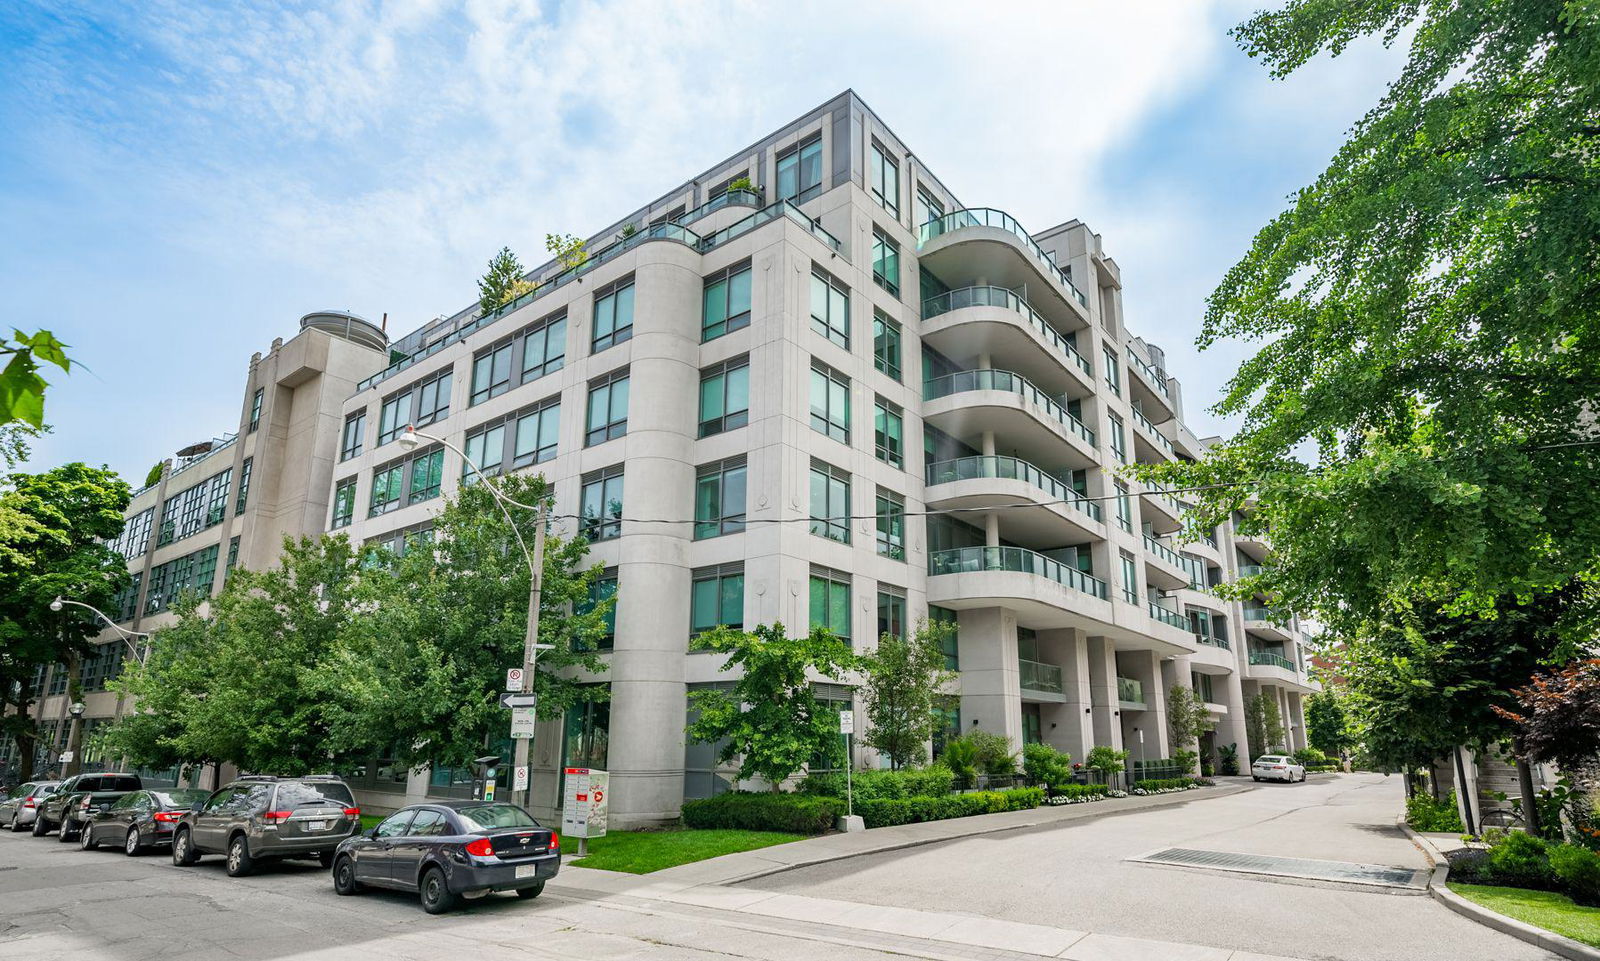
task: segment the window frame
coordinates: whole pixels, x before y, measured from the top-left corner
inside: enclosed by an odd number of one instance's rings
[[[698,406],[698,437],[703,438],[747,426],[749,419],[749,354],[740,355],[701,369],[697,402]],[[707,385],[717,378],[722,378],[720,397],[722,413],[711,419],[706,416]],[[743,371],[743,406],[732,410],[729,385],[738,383],[740,379],[739,371]]]
[[[701,342],[705,343],[749,326],[752,314],[753,294],[753,271],[751,261],[747,259],[708,275],[703,280],[701,331]],[[720,292],[722,316],[719,321],[710,322],[710,308],[714,298],[713,291],[719,284],[722,288]],[[737,277],[746,277],[743,282],[745,303],[742,310],[735,312],[736,300],[735,295]]]
[[[850,573],[818,565],[811,565],[808,581],[808,630],[814,631],[820,627],[829,630],[837,637],[853,647],[853,607],[851,603],[852,579]],[[819,585],[823,587],[823,604],[824,622],[819,624],[815,617],[817,602],[817,592]],[[833,617],[841,608],[843,616],[843,631],[832,624]],[[834,591],[839,591],[840,596],[836,597]]]
[[[808,490],[809,530],[811,534],[838,543],[847,545],[851,543],[850,532],[851,476],[849,472],[817,458],[811,458],[808,480]],[[820,478],[824,502],[822,515],[817,514],[816,496],[818,492],[817,485]],[[842,494],[843,514],[835,514],[835,494]],[[842,492],[836,489],[836,485],[842,485]]]
[[[353,522],[358,484],[358,475],[353,475],[335,482],[332,503],[332,513],[329,530],[338,530],[349,526]],[[341,517],[340,510],[340,493],[345,490],[349,492],[348,512]]]
[[[850,287],[813,264],[809,289],[811,330],[848,352],[851,348],[851,320]],[[821,292],[823,315],[818,315],[819,288]]]
[[[634,276],[630,274],[596,290],[591,311],[591,356],[631,340],[636,306],[636,290]],[[608,308],[609,316],[604,334],[602,331],[602,312]],[[627,316],[624,323],[619,324],[622,306],[625,302]]]
[[[257,432],[264,404],[264,387],[259,387],[253,392],[248,424],[248,432]]]
[[[880,227],[874,223],[872,234],[872,273],[875,284],[896,298],[900,296],[901,285],[899,280],[900,266],[900,245]]]
[[[905,422],[904,411],[898,406],[880,395],[874,395],[874,454],[877,459],[899,470],[905,470]],[[888,428],[891,423],[898,424],[898,438],[891,437]]]
[[[906,505],[904,496],[895,491],[879,486],[875,494],[875,532],[876,552],[879,556],[902,562],[906,561],[905,536]]]
[[[704,540],[744,532],[747,526],[748,498],[748,465],[744,454],[699,466],[695,472],[693,540]],[[717,515],[701,517],[702,484],[713,480],[716,493]],[[730,495],[729,484],[734,475],[738,476],[739,496]],[[736,499],[738,511],[729,513],[729,508]]]
[[[579,535],[592,544],[620,537],[625,493],[625,465],[620,463],[583,474],[580,479],[579,522]],[[589,503],[591,490],[598,490],[602,513],[594,515],[589,514]],[[615,502],[616,517],[610,517],[605,514]],[[614,483],[615,498],[607,497],[613,490]]]
[[[898,221],[900,180],[898,159],[875,138],[871,138],[869,152],[868,185],[869,193],[878,204],[893,215]]]
[[[809,422],[812,430],[848,446],[851,442],[851,383],[846,375],[816,358],[812,358],[810,370],[811,376],[808,382],[808,394],[810,417]],[[816,405],[820,377],[823,405],[820,411]],[[835,408],[836,403],[842,400],[842,415]]]
[[[897,382],[901,382],[903,369],[904,349],[903,329],[901,324],[875,305],[873,313],[873,360],[875,369]]]
[[[340,463],[360,455],[364,449],[367,409],[364,407],[359,410],[347,415],[342,426],[341,438]]]
[[[820,130],[778,152],[775,158],[775,166],[777,199],[802,204],[820,195],[825,174],[824,161],[822,154],[821,134]],[[792,160],[793,183],[792,192],[786,192],[784,185],[786,172],[785,165]],[[815,161],[816,182],[807,185],[804,181],[804,176],[811,160]]]
[[[631,395],[629,367],[623,367],[589,381],[586,397],[585,416],[585,448],[590,447],[626,436],[627,432],[629,399]],[[605,394],[606,416],[610,419],[601,427],[593,427],[596,395],[603,390]],[[617,418],[613,403],[618,385],[622,385],[623,395],[621,418]]]
[[[721,626],[743,631],[745,622],[745,571],[744,562],[740,561],[692,570],[691,578],[690,615],[690,639]],[[699,620],[700,587],[703,583],[712,585],[712,599],[714,603],[713,619],[709,624]],[[730,585],[736,586],[738,617],[737,621],[724,619],[730,602],[729,590]]]

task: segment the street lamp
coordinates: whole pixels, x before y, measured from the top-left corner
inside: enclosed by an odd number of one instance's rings
[[[81,772],[81,744],[80,746],[82,717],[86,709],[86,705],[80,701],[75,701],[70,704],[68,711],[72,720],[67,745],[68,755],[63,773],[63,777],[71,777]]]
[[[114,630],[118,632],[122,640],[127,643],[136,660],[142,664],[147,656],[149,650],[148,645],[141,645],[134,643],[133,638],[143,638],[147,640],[151,635],[146,632],[131,631],[123,628],[102,611],[86,603],[65,599],[58,595],[49,603],[49,609],[53,612],[61,612],[66,604],[84,608],[95,614]]]
[[[422,440],[437,442],[462,457],[463,461],[480,479],[506,517],[530,570],[530,586],[523,658],[523,691],[532,690],[539,651],[554,650],[555,645],[538,643],[538,634],[546,520],[546,506],[542,503],[537,506],[534,545],[530,552],[507,505],[527,508],[531,506],[512,500],[497,486],[465,452],[442,437],[417,430],[408,424],[397,440],[402,451],[410,452],[416,449]],[[527,787],[521,800],[524,806],[531,807],[532,785],[530,762],[531,737],[515,739],[511,798],[518,800],[515,784],[516,768],[528,769]]]

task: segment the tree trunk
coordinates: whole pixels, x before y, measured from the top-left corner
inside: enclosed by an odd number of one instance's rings
[[[1543,828],[1537,804],[1537,799],[1533,786],[1531,766],[1527,760],[1521,737],[1513,737],[1513,748],[1526,830],[1529,834],[1540,836]]]

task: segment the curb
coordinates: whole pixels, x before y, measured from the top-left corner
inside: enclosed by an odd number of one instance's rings
[[[1456,894],[1447,887],[1449,865],[1447,860],[1435,859],[1431,845],[1400,818],[1397,823],[1411,841],[1420,848],[1433,867],[1428,886],[1428,893],[1437,901],[1452,911],[1481,924],[1574,961],[1600,961],[1600,950],[1575,940],[1498,913]]]

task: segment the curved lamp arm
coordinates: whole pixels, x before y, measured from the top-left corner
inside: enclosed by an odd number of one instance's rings
[[[120,626],[104,612],[89,604],[64,598],[58,595],[49,604],[50,611],[59,612],[67,605],[80,607],[92,612],[118,633],[134,654],[136,659],[143,663],[144,656],[149,646],[135,644],[132,638],[143,638],[147,640],[152,636],[147,632],[131,631]]]

